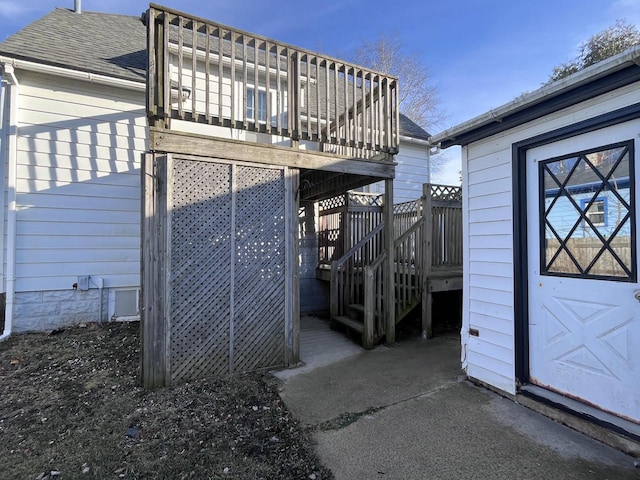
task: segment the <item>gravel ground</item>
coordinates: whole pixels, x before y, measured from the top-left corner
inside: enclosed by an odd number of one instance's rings
[[[279,397],[277,380],[267,374],[248,374],[225,378],[210,378],[170,388],[146,391],[139,386],[139,323],[114,323],[103,325],[91,324],[46,334],[15,335],[0,345],[0,477],[9,479],[95,478],[154,479],[333,479],[332,473],[318,463],[308,432],[291,416]]]

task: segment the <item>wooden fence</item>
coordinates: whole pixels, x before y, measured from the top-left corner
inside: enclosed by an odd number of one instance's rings
[[[574,274],[579,274],[585,271],[603,248],[603,243],[598,238],[592,237],[572,238],[566,242],[566,246],[580,266],[579,269],[566,252],[561,252],[548,268],[549,272],[558,272]],[[629,272],[624,270],[619,261],[609,252],[605,251],[586,273],[590,275],[618,277],[627,277]],[[632,269],[632,253],[630,236],[616,237],[610,241],[610,247],[630,272]],[[560,246],[560,242],[556,239],[546,239],[546,261],[550,262],[554,257]]]

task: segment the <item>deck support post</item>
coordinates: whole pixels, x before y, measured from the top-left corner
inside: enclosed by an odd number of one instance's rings
[[[422,270],[423,274],[422,305],[422,311],[421,320],[422,322],[421,335],[424,340],[432,337],[432,304],[433,300],[430,283],[430,279],[432,267],[432,253],[433,225],[433,205],[430,184],[423,184],[422,207],[422,213],[424,220],[424,230],[422,242],[423,255],[422,256],[423,263]]]
[[[394,229],[393,200],[394,196],[393,187],[393,179],[385,179],[385,190],[383,216],[384,222],[384,240],[385,248],[387,253],[385,262],[384,277],[384,296],[385,330],[386,344],[391,345],[395,343],[395,274]]]
[[[167,296],[168,269],[167,265],[170,254],[170,248],[167,231],[169,219],[167,213],[168,197],[167,182],[169,155],[146,153],[142,159],[142,193],[141,278],[141,378],[143,386],[148,389],[166,386],[170,381],[168,356],[169,352],[169,326],[167,318],[168,301]]]

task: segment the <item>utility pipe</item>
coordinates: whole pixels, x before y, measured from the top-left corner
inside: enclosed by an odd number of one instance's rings
[[[5,323],[3,333],[0,337],[0,341],[5,339],[11,335],[15,297],[15,261],[16,239],[16,188],[17,166],[18,121],[19,99],[19,83],[12,65],[3,63],[3,79],[9,86],[9,120],[6,141],[8,170],[7,175],[7,197],[8,201],[7,216],[7,242],[6,246],[7,252]]]

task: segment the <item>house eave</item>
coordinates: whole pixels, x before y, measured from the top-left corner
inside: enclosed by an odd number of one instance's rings
[[[640,80],[640,46],[635,46],[619,54],[558,81],[548,84],[533,92],[522,95],[510,102],[451,128],[434,135],[431,140],[431,145],[440,145],[443,149],[453,145],[465,145],[489,136],[496,134],[588,99]]]
[[[24,70],[38,73],[42,73],[62,77],[67,79],[71,78],[97,84],[104,85],[115,86],[131,90],[142,91],[146,91],[146,84],[144,81],[138,82],[117,77],[100,74],[68,68],[56,66],[44,63],[29,61],[14,57],[0,55],[0,64],[7,64],[11,65],[17,70]]]

